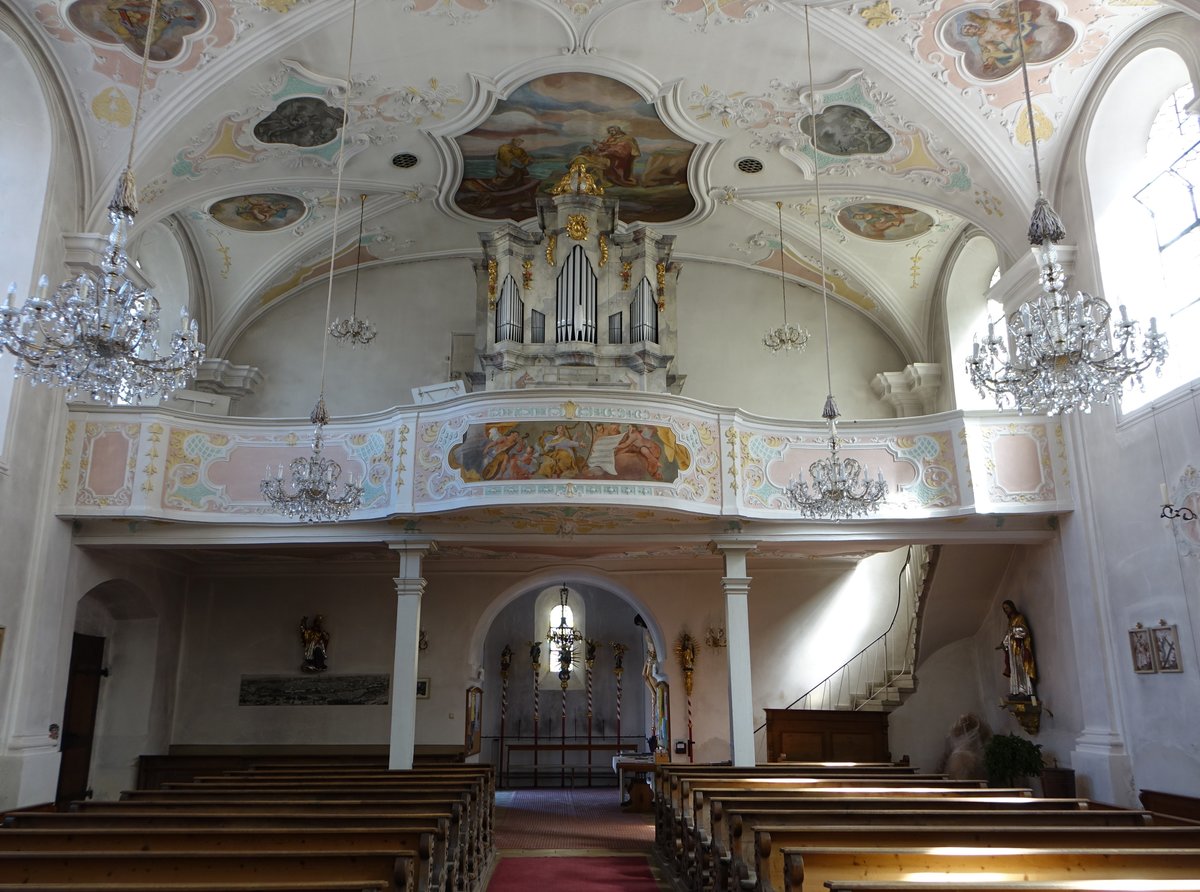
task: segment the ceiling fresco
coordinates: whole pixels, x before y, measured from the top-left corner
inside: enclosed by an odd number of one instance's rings
[[[467,214],[494,220],[531,218],[536,212],[536,197],[545,196],[576,161],[582,161],[605,189],[606,197],[619,199],[621,216],[624,221],[667,222],[692,214],[697,204],[688,189],[687,172],[694,145],[669,131],[652,104],[645,102],[631,87],[611,78],[592,74],[567,72],[533,79],[497,103],[485,122],[455,140],[464,159],[464,174],[453,200]]]
[[[215,330],[204,333],[212,356],[221,357],[253,315],[328,275],[331,240],[337,243],[335,270],[353,265],[357,217],[343,207],[332,239],[339,142],[344,194],[371,194],[363,251],[366,264],[408,263],[430,258],[477,259],[479,230],[504,220],[531,225],[538,198],[577,160],[583,160],[620,205],[622,223],[644,222],[675,236],[678,256],[777,273],[782,249],[786,275],[811,287],[819,283],[818,218],[834,297],[868,315],[916,362],[929,350],[928,314],[939,265],[970,226],[991,237],[1004,264],[1024,253],[1025,217],[1036,195],[1029,144],[1036,132],[1048,181],[1055,182],[1085,94],[1124,41],[1176,9],[1147,0],[813,0],[637,0],[359,0],[353,64],[347,69],[352,5],[344,0],[162,0],[157,22],[149,28],[149,0],[0,0],[0,5],[50,51],[78,129],[88,194],[80,196],[87,231],[103,231],[109,199],[128,150],[142,46],[150,32],[151,57],[135,161],[141,208],[135,235],[161,220],[178,222]],[[1016,59],[1022,46],[1029,61],[1034,120],[1026,119]],[[805,36],[806,14],[812,29],[815,97],[809,96]],[[782,247],[774,202],[784,202]],[[399,155],[416,159],[402,170],[392,162]],[[824,208],[814,206],[817,175]]]

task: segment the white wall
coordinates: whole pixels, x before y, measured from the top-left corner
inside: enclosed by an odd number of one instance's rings
[[[826,392],[821,301],[806,289],[795,289],[789,303],[795,317],[813,336],[802,355],[771,355],[761,344],[762,333],[778,323],[774,302],[744,300],[746,292],[772,282],[759,271],[689,260],[679,279],[679,351],[673,369],[687,376],[683,396],[775,417],[819,419]],[[362,270],[359,311],[377,324],[379,335],[369,347],[352,349],[330,343],[327,360],[327,402],[333,415],[365,413],[411,403],[411,387],[447,380],[451,332],[474,332],[476,284],[469,262],[463,259],[383,266]],[[235,342],[226,358],[262,368],[266,379],[255,395],[237,401],[235,413],[247,416],[304,416],[310,411],[319,389],[321,334],[325,311],[326,286],[314,285],[265,312]],[[871,392],[870,381],[877,372],[905,366],[900,352],[864,315],[831,302],[834,389],[846,419],[890,417],[891,411]],[[352,272],[336,278],[333,316],[348,314],[353,286]]]

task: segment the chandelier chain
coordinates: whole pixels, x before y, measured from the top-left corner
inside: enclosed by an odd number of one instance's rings
[[[787,305],[785,259],[786,254],[785,247],[782,210],[783,201],[776,201],[778,217],[779,249],[779,275],[783,308],[783,324],[771,329],[762,337],[762,342],[773,354],[782,351],[799,351],[805,348],[810,338],[809,332],[794,323],[789,323],[787,317]]]
[[[824,333],[827,380],[827,396],[821,415],[827,420],[829,428],[829,456],[812,463],[808,469],[811,484],[802,473],[788,483],[784,490],[788,503],[805,517],[840,520],[867,516],[877,511],[888,490],[881,471],[877,479],[872,480],[865,466],[853,458],[842,458],[839,454],[840,440],[837,433],[836,420],[839,415],[832,386],[828,285],[826,280],[818,149],[816,135],[817,102],[813,70],[811,30],[809,8],[805,5],[805,31],[807,44],[810,110],[810,138],[813,152],[816,211],[814,215],[818,233],[819,269],[825,329]]]
[[[347,59],[342,122],[336,163],[337,168],[334,209],[332,223],[331,248],[327,288],[327,299],[322,341],[320,388],[320,397],[324,398],[326,379],[326,363],[333,292],[333,283],[337,253],[338,228],[340,213],[346,134],[349,127],[349,109],[352,90],[352,71],[356,31],[357,9],[357,0],[352,0],[349,45]]]

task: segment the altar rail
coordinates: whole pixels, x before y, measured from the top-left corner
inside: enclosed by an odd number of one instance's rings
[[[368,520],[479,508],[545,503],[653,508],[711,517],[794,520],[783,491],[789,480],[829,453],[827,431],[821,423],[766,419],[665,394],[515,391],[474,394],[437,404],[339,420],[326,429],[325,453],[366,483],[362,506],[354,518]],[[71,407],[68,415],[57,484],[57,514],[66,517],[120,517],[219,523],[280,523],[259,492],[261,478],[311,451],[311,425],[302,421],[220,418],[153,409]],[[975,514],[1046,514],[1073,508],[1062,423],[1056,419],[978,412],[949,414],[842,424],[843,453],[884,474],[891,490],[877,517],[881,520],[951,517]]]

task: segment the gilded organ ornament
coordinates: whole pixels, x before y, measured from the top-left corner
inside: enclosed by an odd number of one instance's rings
[[[566,231],[569,237],[577,241],[583,241],[587,239],[589,232],[588,220],[583,214],[572,214],[568,216],[566,223]]]

